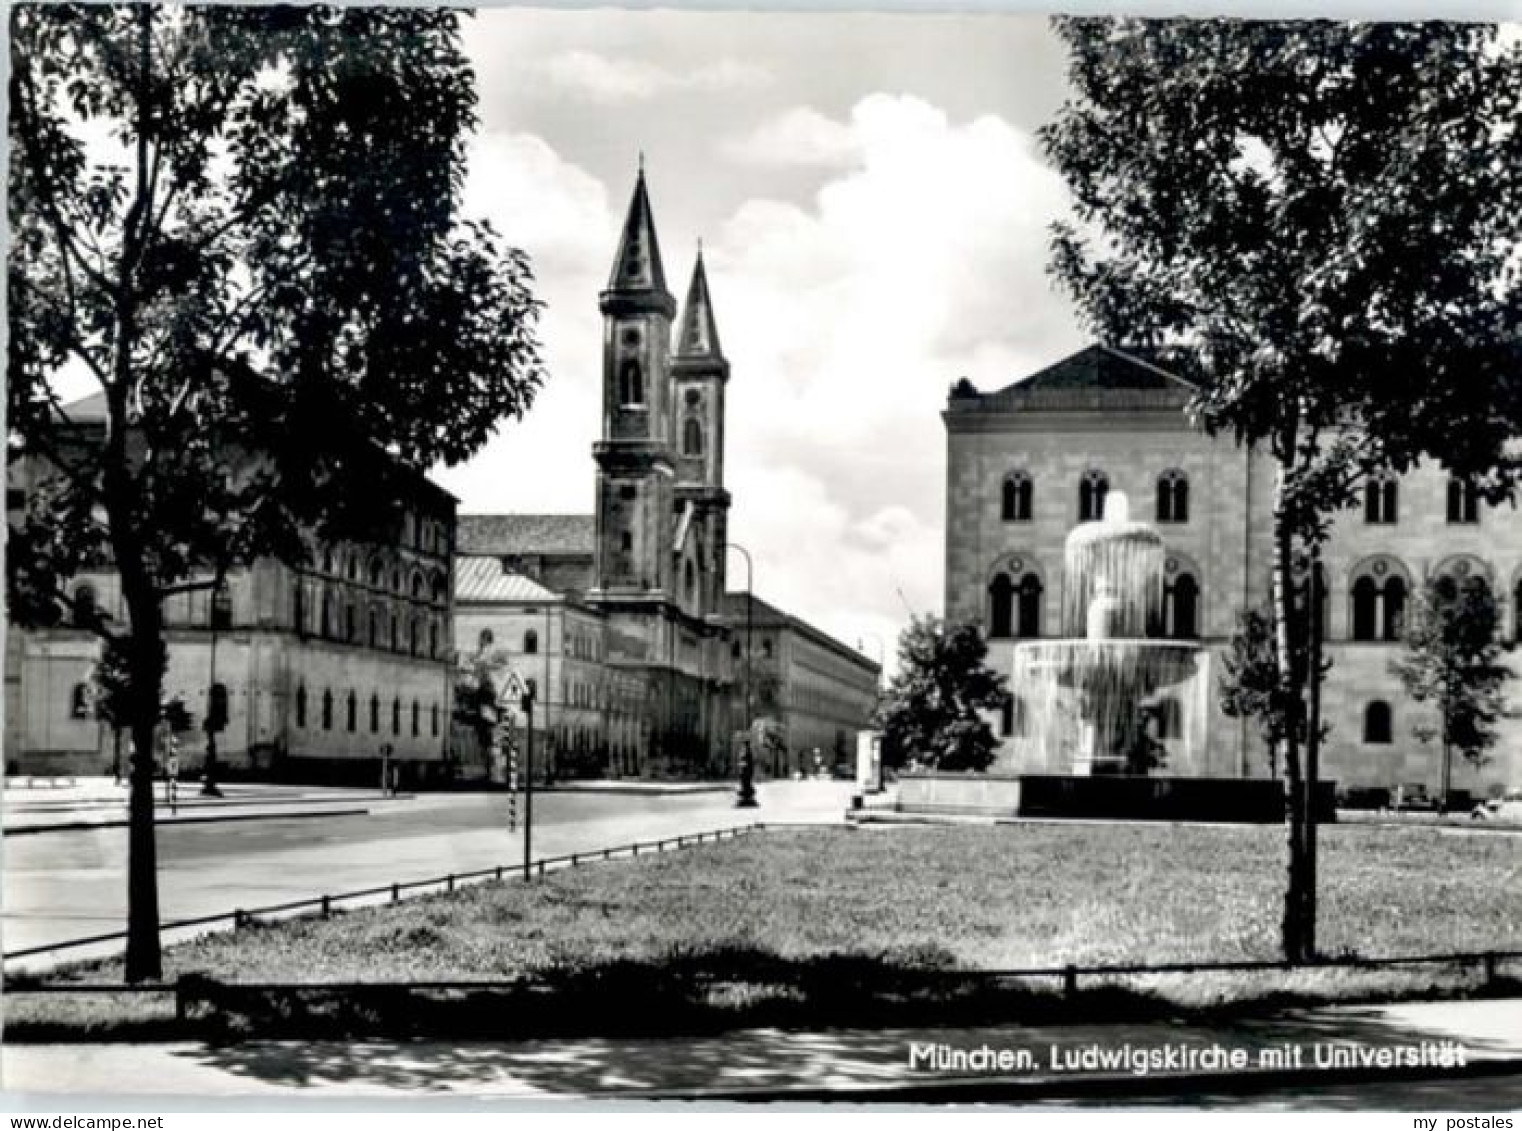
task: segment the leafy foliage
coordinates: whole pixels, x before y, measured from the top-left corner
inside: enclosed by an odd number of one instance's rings
[[[1522,418],[1522,257],[1516,253],[1522,205],[1522,47],[1480,24],[1059,18],[1054,26],[1069,48],[1069,77],[1076,96],[1041,133],[1046,152],[1071,187],[1078,224],[1057,225],[1052,267],[1100,338],[1155,353],[1199,386],[1191,409],[1205,429],[1260,448],[1275,461],[1272,695],[1259,705],[1283,720],[1269,723],[1281,744],[1290,797],[1289,872],[1284,925],[1285,956],[1298,961],[1314,953],[1314,827],[1299,753],[1303,741],[1311,765],[1319,736],[1308,722],[1307,690],[1322,675],[1301,660],[1294,632],[1306,613],[1291,577],[1295,557],[1319,546],[1336,511],[1353,503],[1365,476],[1437,457],[1494,501],[1510,494],[1519,465],[1504,446]],[[1267,653],[1238,653],[1245,673]]]
[[[1506,714],[1504,685],[1514,674],[1500,661],[1506,647],[1499,638],[1499,609],[1495,598],[1483,580],[1472,575],[1461,580],[1440,574],[1426,581],[1408,613],[1403,657],[1390,666],[1414,701],[1433,704],[1439,720],[1435,729],[1419,721],[1412,731],[1422,742],[1437,737],[1443,749],[1446,785],[1452,750],[1458,749],[1476,768],[1488,760],[1487,752],[1497,740],[1496,722]]]
[[[298,563],[316,538],[380,536],[428,467],[473,455],[503,419],[526,411],[542,378],[528,260],[460,211],[467,137],[476,124],[473,76],[458,42],[458,13],[448,9],[36,3],[11,8],[7,407],[11,461],[24,467],[29,506],[10,523],[6,590],[19,624],[51,624],[70,575],[108,563],[120,577],[126,624],[95,618],[97,633],[122,642],[134,750],[129,893],[129,977],[158,974],[152,830],[151,749],[164,667],[162,598],[178,586],[272,555]],[[103,419],[72,420],[55,384],[65,366],[98,383]]]
[[[874,724],[883,731],[883,764],[893,769],[911,765],[950,771],[987,769],[997,742],[982,713],[1000,708],[1008,697],[1003,678],[986,666],[987,646],[976,626],[964,625],[948,629],[935,616],[915,617],[900,636],[898,672],[881,695]]]

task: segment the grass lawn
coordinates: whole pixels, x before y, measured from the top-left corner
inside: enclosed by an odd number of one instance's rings
[[[795,988],[801,971],[837,981],[852,972],[1277,958],[1284,835],[1279,827],[1031,823],[1001,826],[912,826],[773,830],[721,844],[557,873],[526,887],[517,881],[483,885],[387,907],[213,935],[166,950],[166,978],[197,972],[228,982],[499,979],[531,974],[553,979],[621,972],[643,983],[675,968]],[[1495,833],[1363,826],[1325,828],[1322,833],[1320,944],[1323,953],[1370,956],[1522,948],[1522,837]],[[1308,971],[1285,974],[1160,978],[1130,984],[1182,1005],[1208,1005],[1294,993],[1322,999],[1463,991],[1472,973],[1406,968],[1392,972]],[[112,980],[121,973],[114,963],[93,963],[70,973],[89,980]]]

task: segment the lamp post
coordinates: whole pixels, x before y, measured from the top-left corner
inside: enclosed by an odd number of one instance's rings
[[[739,544],[725,542],[725,548],[735,550],[743,556],[746,566],[746,611],[744,744],[742,753],[740,807],[750,807],[756,805],[752,776],[754,769],[754,753],[751,748],[753,665],[753,562],[749,551]]]

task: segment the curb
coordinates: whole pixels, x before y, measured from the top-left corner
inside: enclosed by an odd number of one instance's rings
[[[229,822],[275,819],[280,820],[338,817],[369,814],[370,810],[362,808],[294,812],[178,816],[166,818],[155,818],[155,827],[177,824]],[[100,822],[76,822],[39,825],[3,829],[3,836],[33,835],[42,833],[130,827],[130,820],[113,820]]]
[[[1522,1058],[1502,1057],[1475,1061],[1449,1069],[1426,1067],[1261,1070],[1243,1073],[1187,1073],[1183,1074],[943,1077],[843,1085],[833,1088],[811,1085],[796,1087],[760,1085],[746,1088],[677,1090],[622,1093],[619,1098],[737,1103],[853,1103],[896,1104],[1017,1103],[1042,1099],[1111,1098],[1120,1103],[1129,1098],[1183,1093],[1244,1095],[1293,1088],[1310,1088],[1385,1083],[1480,1079],[1522,1075]]]

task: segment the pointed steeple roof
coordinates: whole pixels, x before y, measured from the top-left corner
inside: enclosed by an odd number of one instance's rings
[[[608,287],[609,291],[668,293],[641,159],[641,164]]]
[[[677,339],[672,354],[685,359],[723,360],[723,356],[709,293],[704,262],[700,243],[693,273],[687,294]]]

